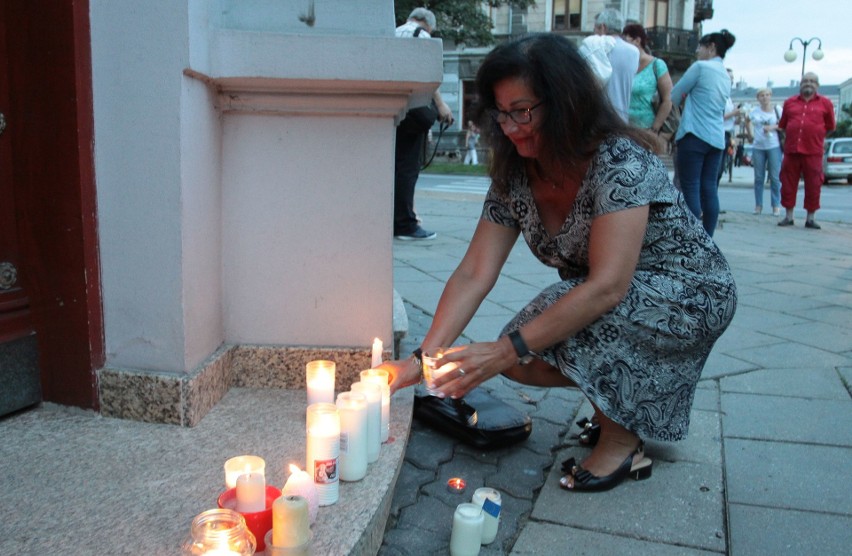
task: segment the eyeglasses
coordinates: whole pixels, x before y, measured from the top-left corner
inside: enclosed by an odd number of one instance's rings
[[[527,124],[531,122],[532,118],[532,111],[545,103],[542,101],[528,108],[509,111],[502,111],[494,108],[487,111],[493,120],[499,124],[507,123],[505,122],[509,119],[518,124]]]

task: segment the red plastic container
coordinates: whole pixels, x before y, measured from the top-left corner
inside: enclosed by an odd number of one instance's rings
[[[266,485],[266,509],[258,512],[239,512],[244,518],[248,528],[255,537],[257,546],[256,552],[259,553],[265,550],[265,537],[267,532],[272,529],[272,506],[274,501],[281,496],[281,491],[277,487]],[[218,498],[218,507],[236,510],[236,488],[231,488],[222,493]]]

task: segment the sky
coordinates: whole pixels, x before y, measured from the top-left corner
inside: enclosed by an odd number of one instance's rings
[[[798,81],[801,75],[803,46],[796,40],[792,46],[798,57],[791,63],[786,62],[783,57],[794,36],[806,41],[814,37],[821,39],[824,58],[817,62],[811,57],[819,41],[813,41],[808,45],[805,72],[817,72],[821,84],[838,85],[852,77],[852,32],[849,25],[852,20],[852,0],[713,0],[714,17],[703,22],[703,34],[727,29],[736,36],[736,44],[727,52],[724,63],[734,71],[735,81],[745,80],[750,87],[763,87],[771,80],[776,87],[789,86],[792,80]]]

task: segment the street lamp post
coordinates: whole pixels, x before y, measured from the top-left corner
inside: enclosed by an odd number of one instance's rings
[[[817,41],[817,49],[813,52],[812,56],[815,61],[821,60],[824,56],[821,46],[821,39],[817,37],[813,37],[808,40],[804,40],[798,37],[794,37],[790,42],[788,50],[784,55],[784,58],[789,64],[796,60],[797,55],[793,48],[793,43],[797,41],[802,44],[803,48],[802,67],[802,77],[805,72],[805,65],[807,49],[809,44],[814,41]]]

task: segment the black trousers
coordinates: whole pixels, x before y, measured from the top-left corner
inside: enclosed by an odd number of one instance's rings
[[[418,227],[417,219],[414,209],[414,198],[415,188],[421,167],[421,154],[425,145],[426,133],[409,133],[397,127],[396,134],[394,187],[394,235],[403,235],[413,233]]]

